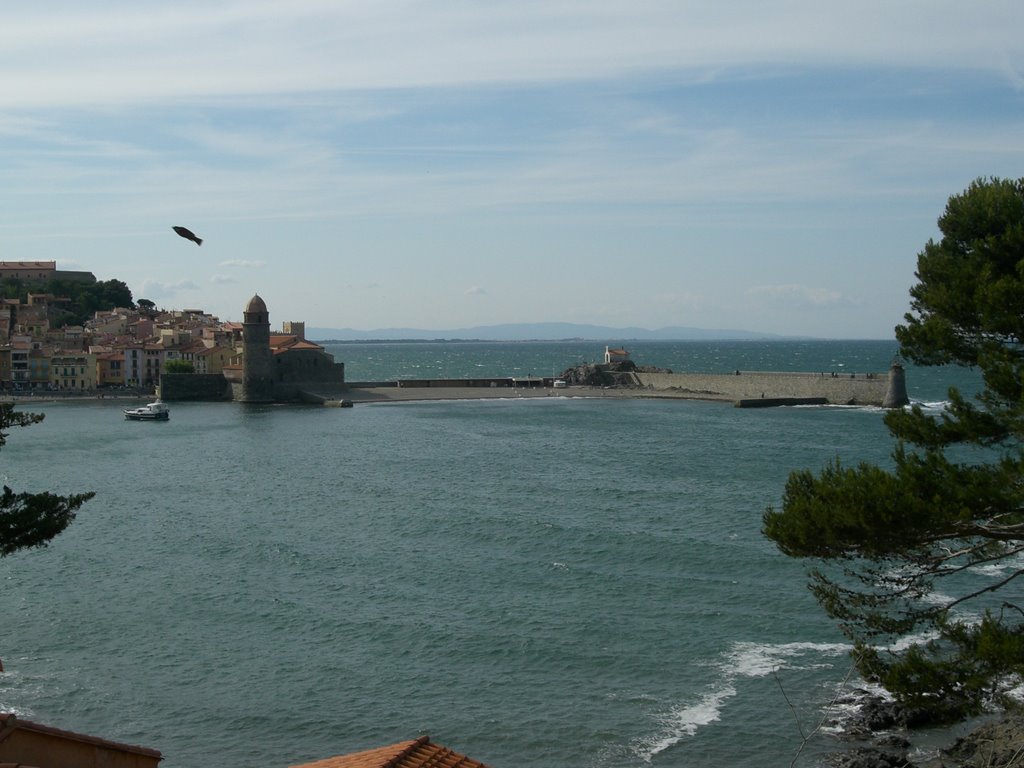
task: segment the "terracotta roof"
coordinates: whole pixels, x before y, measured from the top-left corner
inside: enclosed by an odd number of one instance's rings
[[[277,348],[290,345],[298,341],[298,337],[293,334],[271,334],[269,338],[270,346],[273,348]]]
[[[294,335],[270,335],[270,346],[275,354],[282,352],[293,350],[306,350],[323,351],[324,347],[313,342],[303,340]]]
[[[160,751],[139,746],[125,744],[91,736],[75,733],[36,723],[18,717],[12,713],[0,713],[0,743],[8,737],[16,730],[24,730],[44,734],[71,741],[89,744],[112,750],[137,754],[162,759]]]
[[[289,768],[487,768],[483,763],[458,754],[443,746],[432,744],[426,735],[415,740],[406,741],[384,747],[334,757],[314,762],[291,766]]]

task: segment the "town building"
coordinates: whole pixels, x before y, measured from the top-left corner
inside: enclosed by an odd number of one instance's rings
[[[33,390],[89,392],[112,388],[160,389],[161,396],[173,398],[181,379],[164,389],[167,362],[180,360],[190,364],[194,376],[208,378],[202,383],[196,377],[183,386],[190,396],[202,399],[232,399],[244,402],[267,402],[317,399],[312,392],[336,389],[344,384],[344,363],[337,363],[321,346],[306,339],[304,321],[283,322],[281,331],[271,331],[266,303],[256,294],[243,310],[243,322],[224,322],[198,308],[165,311],[145,302],[138,307],[120,307],[99,311],[82,325],[60,323],[68,297],[39,292],[23,294],[27,299],[0,299],[0,392]],[[56,269],[56,262],[0,262],[0,278],[40,281],[72,274]]]
[[[628,350],[621,348],[612,348],[608,346],[605,347],[604,364],[609,364],[619,362],[624,362],[630,359]]]
[[[97,356],[86,353],[75,353],[71,354],[51,355],[49,365],[49,385],[52,390],[77,390],[82,391],[95,389],[97,384]]]

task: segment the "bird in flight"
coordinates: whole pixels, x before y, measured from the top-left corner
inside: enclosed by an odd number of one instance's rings
[[[173,226],[172,229],[180,236],[194,242],[201,247],[202,239],[197,236],[187,228],[179,226]]]

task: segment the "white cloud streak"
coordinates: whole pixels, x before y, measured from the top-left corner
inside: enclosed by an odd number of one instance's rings
[[[764,297],[776,302],[788,304],[796,304],[808,306],[820,307],[837,304],[843,301],[843,295],[838,291],[825,288],[808,286],[799,284],[784,284],[782,285],[765,285],[753,287],[747,290],[747,294],[756,297]]]
[[[549,82],[628,76],[644,72],[675,71],[706,79],[725,70],[773,67],[886,66],[1019,72],[1022,66],[1024,11],[1018,2],[994,0],[972,4],[949,1],[892,3],[875,0],[847,5],[796,0],[781,5],[751,2],[681,3],[671,0],[523,0],[517,3],[398,0],[377,3],[348,1],[234,2],[68,4],[67,11],[56,13],[51,5],[24,4],[7,12],[0,33],[0,107],[115,105],[326,91]]]
[[[142,282],[141,298],[156,299],[165,299],[179,296],[182,293],[197,290],[199,286],[193,280],[184,280],[173,283],[165,283],[158,280],[147,279]]]

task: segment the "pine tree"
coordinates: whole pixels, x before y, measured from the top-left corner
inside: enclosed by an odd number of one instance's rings
[[[0,500],[0,558],[25,548],[45,546],[71,523],[81,505],[94,496],[93,492],[63,496],[56,495],[48,492],[36,493],[16,493],[5,485]],[[15,411],[12,403],[0,404],[0,447],[5,446],[10,428],[27,426],[43,421],[44,415]]]
[[[879,681],[901,701],[934,720],[951,721],[976,712],[1024,670],[1024,613],[1018,577],[1024,572],[1024,471],[1022,448],[1024,426],[1024,180],[977,179],[965,192],[951,197],[939,223],[941,241],[929,241],[918,257],[917,282],[911,289],[911,310],[896,331],[902,355],[920,365],[957,365],[980,369],[984,388],[975,397],[950,389],[948,409],[935,417],[917,407],[888,413],[884,421],[896,441],[890,469],[864,463],[850,468],[837,460],[818,472],[794,471],[787,480],[781,510],[769,509],[764,516],[764,532],[788,556],[818,559],[809,586],[820,604],[855,642],[855,658],[862,674]]]

